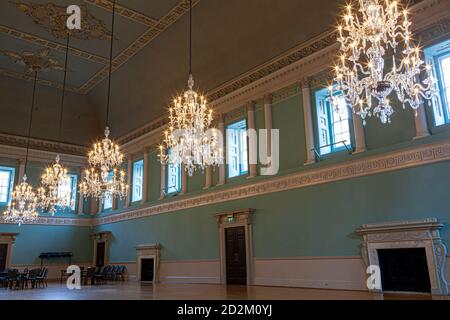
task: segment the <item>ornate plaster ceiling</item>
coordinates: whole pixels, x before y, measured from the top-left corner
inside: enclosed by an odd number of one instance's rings
[[[31,80],[31,76],[26,74],[27,67],[22,66],[24,61],[18,57],[34,56],[38,57],[44,50],[52,63],[48,66],[63,65],[66,37],[66,30],[65,25],[67,16],[65,12],[68,5],[75,4],[80,6],[82,14],[82,30],[72,32],[70,50],[70,73],[68,79],[69,90],[78,93],[87,94],[107,76],[112,3],[108,0],[54,0],[50,2],[45,0],[13,1],[0,1],[0,74],[25,80]],[[141,1],[133,0],[123,1],[119,0],[117,6],[117,19],[115,39],[113,67],[115,70],[123,65],[143,48],[162,33],[173,23],[187,12],[189,6],[187,0]],[[59,68],[44,68],[45,72],[39,75],[40,84],[61,88],[62,73]],[[194,0],[195,4],[200,0]]]

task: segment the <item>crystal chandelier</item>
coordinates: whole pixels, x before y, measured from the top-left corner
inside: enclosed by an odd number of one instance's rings
[[[411,23],[408,19],[408,10],[400,8],[397,0],[359,0],[359,9],[354,11],[351,5],[347,5],[343,18],[343,24],[338,26],[338,41],[340,45],[340,54],[339,61],[335,67],[335,78],[336,86],[329,87],[331,98],[334,90],[341,92],[352,106],[355,113],[361,116],[365,124],[366,117],[374,115],[379,118],[382,123],[390,123],[394,110],[388,97],[394,90],[404,108],[407,103],[412,109],[417,110],[425,99],[430,100],[436,93],[435,82],[430,65],[424,66],[424,62],[421,58],[421,50],[413,44],[410,28]],[[384,68],[391,61],[385,61],[385,54],[392,54],[392,64],[389,71]],[[332,98],[333,105],[337,108],[337,100]],[[373,105],[373,97],[378,101],[376,106]],[[397,55],[397,50],[401,50],[401,55]],[[420,76],[424,76],[421,82]]]
[[[74,201],[72,198],[70,185],[71,181],[66,168],[63,167],[60,163],[60,158],[58,154],[55,161],[51,166],[47,167],[41,178],[41,186],[38,190],[39,204],[41,208],[46,210],[53,215],[57,212],[57,206],[64,210],[66,208],[70,208],[74,206]]]
[[[38,213],[37,209],[38,205],[38,198],[31,185],[28,184],[27,179],[28,156],[29,150],[30,138],[33,114],[35,100],[35,96],[37,77],[37,72],[35,69],[34,74],[34,81],[29,123],[28,132],[28,137],[26,150],[25,167],[25,171],[20,184],[16,186],[11,196],[11,199],[8,203],[7,208],[3,214],[4,221],[8,223],[16,223],[20,226],[24,223],[29,223],[38,219]]]
[[[178,165],[184,164],[185,169],[191,177],[199,167],[203,172],[206,166],[214,166],[223,163],[223,152],[221,134],[217,129],[210,127],[213,120],[212,109],[208,108],[206,99],[193,90],[194,84],[192,73],[192,1],[190,1],[190,7],[189,70],[188,90],[181,96],[174,99],[173,104],[169,109],[169,122],[168,129],[164,133],[164,139],[163,143],[160,147],[159,157],[162,164]]]
[[[53,215],[57,212],[58,207],[63,210],[74,206],[74,202],[72,198],[70,184],[70,178],[68,174],[68,170],[60,164],[60,157],[58,154],[55,161],[51,166],[47,167],[41,178],[41,186],[38,190],[39,203],[39,207],[47,211]],[[61,104],[59,130],[59,136],[61,139],[61,133],[63,116],[65,92],[67,73],[70,32],[67,35],[66,51],[63,83]]]
[[[105,198],[116,198],[123,199],[127,195],[129,187],[126,182],[125,172],[121,168],[124,156],[120,151],[120,147],[109,138],[110,132],[108,124],[109,120],[109,113],[111,90],[112,61],[114,32],[115,8],[115,0],[113,0],[112,25],[110,49],[108,88],[106,116],[106,121],[105,138],[100,142],[95,143],[88,155],[89,168],[85,170],[82,180],[79,186],[79,192],[85,197],[90,197],[99,200],[102,204]]]

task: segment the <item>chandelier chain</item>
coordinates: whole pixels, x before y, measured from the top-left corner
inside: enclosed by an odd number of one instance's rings
[[[114,36],[115,18],[115,10],[116,0],[113,0],[112,5],[113,5],[112,10],[111,34],[111,35],[109,63],[109,69],[108,86],[106,113],[105,126],[108,127],[109,125],[109,115],[111,91],[112,69],[112,64]]]
[[[65,55],[64,74],[62,92],[61,102],[60,115],[59,131],[58,132],[59,139],[61,139],[62,128],[63,118],[64,107],[66,86],[67,75],[68,61],[69,46],[70,36],[70,32],[67,32],[66,49]]]
[[[35,104],[35,97],[37,78],[37,72],[35,69],[34,73],[33,88],[32,96],[32,100],[30,114],[28,127],[27,138],[27,142],[26,153],[25,162],[24,173],[26,176],[27,171],[28,163],[29,150],[31,133],[33,117],[34,108]]]

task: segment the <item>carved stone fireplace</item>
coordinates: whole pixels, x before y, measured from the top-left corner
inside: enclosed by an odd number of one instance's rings
[[[357,232],[363,236],[363,240],[361,248],[361,252],[364,263],[368,266],[376,266],[380,267],[380,255],[394,249],[424,249],[426,260],[426,267],[421,269],[425,272],[428,268],[428,276],[431,289],[431,294],[436,295],[448,295],[448,286],[445,275],[446,246],[443,244],[440,232],[443,226],[435,217],[428,219],[383,223],[366,224],[357,229]],[[383,287],[381,290],[373,290],[377,292],[383,291]],[[390,254],[396,254],[396,252],[391,251]],[[400,251],[397,251],[400,260]],[[380,270],[386,270],[385,267]]]
[[[136,247],[137,254],[136,269],[136,277],[138,282],[146,282],[159,283],[159,273],[160,251],[160,244],[147,244],[145,245],[140,245]],[[150,268],[153,270],[147,270],[142,268]],[[152,269],[151,263],[153,263],[153,267]],[[150,276],[152,279],[147,278]]]

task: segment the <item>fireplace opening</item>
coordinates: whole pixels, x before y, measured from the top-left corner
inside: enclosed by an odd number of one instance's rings
[[[383,291],[414,292],[427,293],[431,293],[431,287],[428,268],[425,248],[410,248],[406,249],[379,249],[377,250],[381,274],[381,279]]]
[[[153,282],[154,280],[154,259],[152,258],[143,258],[145,259],[141,259],[141,276],[140,278],[142,282]]]

